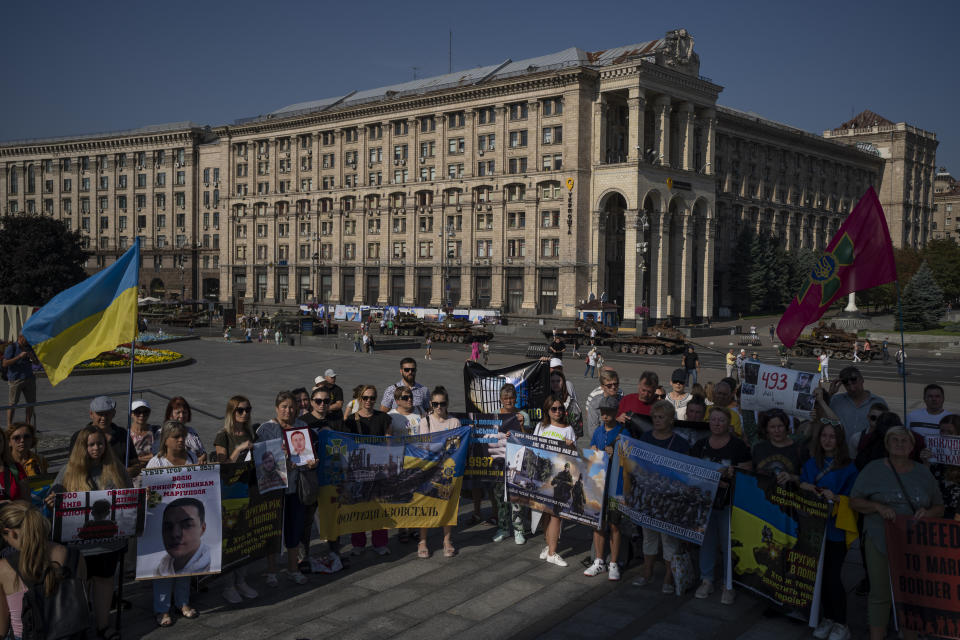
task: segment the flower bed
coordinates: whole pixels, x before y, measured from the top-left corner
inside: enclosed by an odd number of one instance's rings
[[[79,364],[76,368],[81,370],[100,369],[123,367],[129,367],[129,358],[130,350],[129,345],[122,345],[113,350],[101,353],[97,357]],[[173,362],[182,358],[182,354],[169,350],[136,348],[135,353],[135,366],[161,364]]]

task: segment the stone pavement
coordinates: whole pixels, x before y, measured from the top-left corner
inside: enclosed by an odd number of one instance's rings
[[[391,536],[392,555],[381,558],[370,552],[352,560],[351,569],[332,576],[315,576],[302,588],[283,579],[276,590],[266,589],[257,564],[251,570],[251,583],[263,596],[240,607],[225,604],[215,580],[192,601],[202,614],[198,620],[178,619],[173,629],[156,629],[150,609],[151,590],[148,583],[128,583],[126,594],[135,605],[125,616],[124,638],[214,638],[432,638],[455,637],[580,638],[601,635],[611,638],[696,638],[789,640],[810,637],[806,626],[778,615],[765,616],[766,604],[742,591],[733,607],[719,604],[719,593],[704,601],[661,594],[656,587],[638,588],[629,585],[639,571],[634,562],[620,583],[582,576],[580,561],[590,553],[590,532],[584,526],[569,526],[559,545],[571,566],[563,569],[538,560],[544,537],[536,534],[524,545],[490,542],[494,527],[483,524],[458,528],[453,538],[461,553],[451,560],[437,553],[428,560],[417,559],[414,544],[402,545]],[[179,343],[171,347],[197,359],[192,366],[136,374],[135,387],[154,390],[143,395],[154,405],[154,421],[160,421],[166,402],[159,395],[185,395],[196,410],[192,424],[210,446],[228,397],[239,392],[251,397],[256,423],[270,418],[276,391],[309,384],[329,366],[338,370],[340,384],[347,392],[359,382],[372,382],[381,390],[399,378],[399,361],[405,352],[391,351],[370,355],[334,348],[328,340],[304,341],[303,346],[224,343],[216,338]],[[423,361],[422,351],[410,353],[418,359],[420,381],[430,386],[441,383],[449,388],[453,409],[463,406],[462,368],[467,348],[435,347],[433,361]],[[71,377],[54,390],[42,379],[37,387],[40,400],[113,392],[120,406],[125,405],[126,373]],[[76,401],[37,410],[42,443],[60,440],[86,422],[88,401]],[[679,357],[611,359],[631,392],[641,369],[652,368],[666,381]],[[521,362],[522,345],[495,340],[491,368]],[[865,637],[865,598],[850,596],[851,623],[858,637]],[[583,378],[580,360],[567,361],[578,394],[583,398],[597,382]],[[900,388],[896,380],[874,378],[865,370],[870,389],[895,397]],[[857,552],[848,555],[845,584],[852,590],[862,574]],[[702,380],[717,380],[723,375],[719,358],[706,360]],[[910,405],[916,407],[924,379],[909,383]],[[940,376],[956,380],[956,366],[945,369],[939,362]],[[956,384],[947,388],[948,404],[958,396]],[[440,546],[438,531],[431,538],[435,549]]]

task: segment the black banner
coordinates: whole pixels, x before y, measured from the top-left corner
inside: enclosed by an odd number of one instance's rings
[[[470,444],[464,477],[475,482],[490,484],[502,483],[504,476],[504,457],[506,449],[506,434],[510,431],[521,431],[519,422],[515,414],[454,413],[450,415],[460,420],[461,426],[469,426],[471,430]]]
[[[527,412],[531,421],[538,422],[542,419],[542,408],[549,391],[549,364],[544,361],[538,360],[493,370],[488,369],[477,363],[467,362],[464,367],[465,401],[467,413],[497,413],[500,409],[499,389],[506,383],[513,384],[517,390],[516,408]],[[532,425],[525,425],[529,430]]]
[[[242,565],[272,553],[280,553],[284,491],[272,491],[261,495],[257,489],[253,462],[221,464],[222,528],[222,567],[227,569]]]

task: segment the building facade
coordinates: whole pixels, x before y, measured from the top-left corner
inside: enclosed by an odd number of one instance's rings
[[[936,175],[934,185],[934,206],[932,232],[932,239],[950,239],[960,244],[960,201],[960,184],[942,167]]]
[[[91,271],[107,265],[138,236],[144,249],[142,292],[213,301],[247,312],[306,302],[495,308],[512,315],[573,317],[577,304],[595,295],[617,303],[628,326],[641,318],[697,321],[711,318],[730,305],[729,282],[737,274],[730,251],[741,228],[776,235],[790,248],[821,248],[868,185],[886,184],[885,161],[864,145],[850,146],[715,104],[722,87],[699,75],[699,60],[688,32],[678,29],[657,40],[596,52],[578,49],[294,105],[231,125],[207,127],[184,123],[106,135],[0,144],[0,186],[6,214],[34,213],[58,217],[82,232],[92,253]]]

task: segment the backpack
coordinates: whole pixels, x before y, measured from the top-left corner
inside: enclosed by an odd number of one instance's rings
[[[30,584],[19,571],[19,552],[14,552],[7,558],[22,583],[28,587],[23,596],[21,614],[22,626],[22,640],[62,640],[87,638],[92,630],[89,604],[84,583],[77,576],[77,569],[80,555],[76,549],[68,549],[65,565],[62,569],[63,577],[54,593],[48,596],[44,593],[43,578],[39,583]]]

